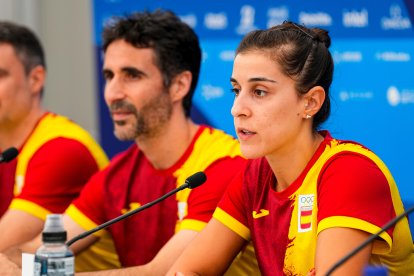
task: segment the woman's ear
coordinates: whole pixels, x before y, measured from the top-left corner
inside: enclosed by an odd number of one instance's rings
[[[323,104],[326,96],[324,88],[320,86],[315,86],[308,91],[304,97],[305,104],[304,105],[305,109],[304,110],[304,118],[308,119],[312,117],[319,111]]]
[[[46,74],[45,68],[43,66],[39,65],[37,66],[36,66],[32,69],[31,70],[28,77],[29,79],[29,83],[32,93],[40,93],[42,90],[44,86]]]
[[[170,88],[170,93],[171,101],[174,102],[181,100],[187,95],[191,87],[192,79],[192,73],[189,71],[184,71],[176,75],[172,81]]]

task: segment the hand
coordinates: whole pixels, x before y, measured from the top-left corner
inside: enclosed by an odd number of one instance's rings
[[[315,276],[316,275],[315,268],[313,268],[308,272],[307,276]]]
[[[5,255],[0,253],[0,264],[1,270],[0,275],[3,276],[18,276],[22,274],[21,269],[6,256]]]

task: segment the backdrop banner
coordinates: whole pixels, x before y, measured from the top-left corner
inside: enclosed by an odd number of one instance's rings
[[[332,112],[330,120],[324,125],[337,138],[358,141],[370,148],[380,156],[392,172],[399,187],[403,199],[407,207],[414,204],[414,178],[411,174],[414,170],[414,36],[413,25],[414,1],[392,0],[373,1],[369,0],[349,0],[344,2],[316,0],[312,1],[302,0],[285,1],[209,0],[190,1],[186,0],[165,1],[160,0],[142,1],[120,0],[94,0],[94,24],[96,52],[98,72],[102,70],[101,29],[111,16],[128,14],[135,11],[152,10],[159,8],[171,10],[177,14],[194,29],[200,38],[203,51],[203,61],[198,88],[194,96],[194,109],[192,115],[197,122],[206,122],[235,136],[230,110],[234,96],[230,91],[230,79],[235,50],[242,36],[252,30],[259,28],[263,29],[287,20],[291,20],[309,27],[321,27],[329,30],[332,40],[331,50],[335,63],[334,79],[330,93],[332,98]],[[117,141],[113,134],[113,126],[102,96],[104,83],[101,74],[98,75],[101,140],[104,148],[111,157],[130,144]]]

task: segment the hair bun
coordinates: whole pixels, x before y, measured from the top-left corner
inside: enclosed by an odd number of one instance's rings
[[[331,39],[328,33],[328,31],[321,29],[317,28],[313,28],[309,30],[311,30],[314,40],[323,43],[328,48],[330,47],[331,43]]]

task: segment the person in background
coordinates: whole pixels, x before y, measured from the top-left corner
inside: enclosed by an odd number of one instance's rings
[[[207,177],[207,182],[193,190],[183,190],[146,210],[109,227],[122,266],[127,268],[120,270],[98,271],[99,275],[164,275],[188,244],[209,221],[226,188],[236,174],[244,167],[246,160],[241,156],[239,144],[233,137],[209,126],[195,124],[190,117],[193,95],[198,81],[201,61],[201,51],[198,38],[191,28],[170,11],[157,10],[153,12],[141,12],[121,17],[113,18],[103,31],[103,49],[104,53],[103,74],[106,81],[104,94],[114,125],[114,134],[120,140],[136,141],[127,150],[114,157],[108,167],[93,176],[80,195],[69,207],[64,218],[64,224],[69,239],[140,206],[156,199],[184,183],[185,179],[196,172],[203,171]],[[250,245],[230,269],[227,275],[254,275],[258,273],[254,254]],[[73,251],[78,254],[99,240],[102,233],[97,232],[71,245]],[[21,249],[32,251],[40,245],[37,239]]]
[[[321,124],[327,120],[330,112],[329,89],[332,81],[334,65],[329,49],[331,41],[327,31],[317,28],[310,29],[291,22],[287,22],[266,30],[256,30],[246,35],[238,46],[230,80],[235,96],[231,111],[243,155],[249,159],[244,171],[233,181],[216,210],[211,221],[186,249],[166,275],[220,275],[247,241],[252,240],[262,275],[324,275],[335,263],[377,231],[390,220],[405,211],[396,185],[391,174],[385,165],[372,151],[357,143],[333,138],[328,131],[319,130]],[[402,220],[336,270],[334,275],[361,275],[365,266],[373,264],[386,266],[391,275],[414,275],[414,263],[413,244],[407,218]]]
[[[31,240],[41,233],[47,213],[63,213],[69,205],[79,194],[82,188],[92,175],[108,164],[107,156],[90,134],[78,125],[67,118],[49,111],[42,107],[42,98],[46,75],[46,65],[44,52],[41,43],[34,33],[26,27],[10,22],[0,21],[0,152],[12,147],[17,148],[19,153],[17,158],[8,163],[0,163],[0,252],[4,252],[9,248],[20,245]],[[104,268],[118,267],[119,263],[113,254],[111,262],[103,260]]]

